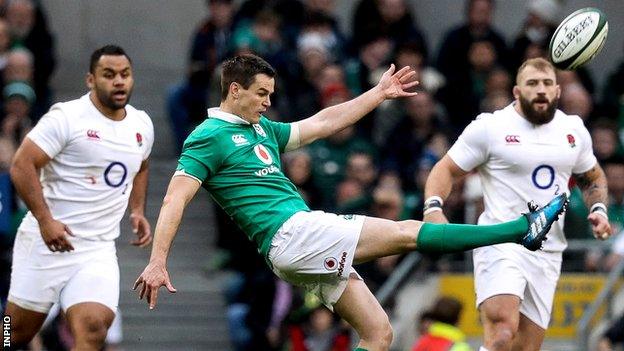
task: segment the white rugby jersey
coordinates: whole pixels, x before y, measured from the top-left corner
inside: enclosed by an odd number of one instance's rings
[[[119,236],[119,224],[126,210],[134,179],[140,168],[141,164],[150,154],[154,139],[154,132],[152,122],[146,113],[126,104],[126,117],[120,121],[111,120],[98,111],[87,94],[79,99],[53,105],[49,112],[45,114],[27,136],[52,159],[41,171],[41,180],[44,197],[54,219],[58,220],[69,226],[75,236],[95,240],[113,240]],[[39,226],[32,213],[28,212],[19,229],[29,231],[39,231]]]
[[[558,109],[552,121],[544,125],[534,125],[518,114],[512,104],[503,109],[492,113],[484,113],[478,116],[464,131],[449,151],[448,154],[459,167],[466,171],[477,168],[483,185],[485,211],[479,218],[478,224],[492,224],[516,219],[520,213],[527,213],[527,201],[534,200],[539,206],[546,205],[557,193],[568,192],[568,182],[572,174],[584,173],[596,165],[597,161],[593,153],[590,135],[579,116],[567,115]],[[542,249],[547,252],[562,252],[567,244],[563,231],[563,215],[552,227]]]

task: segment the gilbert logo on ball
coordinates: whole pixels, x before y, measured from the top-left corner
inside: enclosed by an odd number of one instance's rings
[[[588,7],[576,11],[564,19],[558,27],[552,37],[550,42],[549,53],[550,59],[555,66],[560,69],[569,70],[575,69],[588,62],[599,53],[605,43],[608,31],[608,23],[603,12],[595,8]]]

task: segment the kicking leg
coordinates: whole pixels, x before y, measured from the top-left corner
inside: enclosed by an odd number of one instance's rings
[[[432,253],[446,253],[463,251],[485,246],[503,243],[519,243],[531,250],[539,249],[551,226],[564,211],[567,204],[567,195],[562,194],[542,208],[531,208],[529,213],[513,221],[490,225],[441,224],[427,223],[411,220],[397,222],[373,217],[366,217],[358,241],[354,260],[356,264],[368,261],[376,258],[415,250]]]
[[[362,280],[350,277],[347,286],[340,298],[334,306],[336,313],[346,320],[356,331],[360,337],[358,348],[370,351],[384,351],[389,349],[392,339],[392,329],[387,315],[379,303]]]

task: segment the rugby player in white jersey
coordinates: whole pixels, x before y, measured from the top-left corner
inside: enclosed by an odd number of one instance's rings
[[[453,182],[474,169],[478,171],[483,186],[485,209],[479,219],[478,224],[492,224],[508,221],[532,199],[538,204],[545,204],[555,195],[568,192],[568,182],[571,176],[575,177],[590,211],[588,218],[596,238],[607,239],[611,232],[606,210],[607,184],[604,173],[593,154],[590,135],[580,118],[557,110],[560,88],[556,81],[555,69],[547,60],[537,58],[528,60],[519,67],[513,92],[515,101],[504,109],[479,115],[466,129],[444,157],[432,169],[425,188],[425,221],[443,223],[447,221],[442,210],[443,200],[449,195]],[[480,350],[539,350],[550,320],[553,298],[560,273],[562,253],[566,246],[562,220],[553,225],[541,251],[531,252],[517,244],[502,244],[475,249],[473,253],[476,297],[484,328],[484,345]]]
[[[387,99],[415,95],[407,90],[418,83],[411,79],[415,73],[408,66],[396,71],[393,64],[383,75],[376,87],[347,102],[327,108],[308,118],[290,124],[274,122],[262,116],[271,105],[270,97],[274,90],[275,71],[266,61],[254,55],[242,55],[224,61],[221,79],[221,106],[208,110],[208,118],[193,131],[185,141],[176,172],[171,180],[158,219],[150,262],[136,282],[134,288],[140,287],[140,298],[146,296],[151,309],[156,305],[158,289],[163,285],[171,292],[175,292],[166,269],[167,256],[185,207],[201,186],[206,188],[214,199],[257,245],[268,264],[279,277],[316,294],[328,308],[334,310],[354,327],[361,338],[357,350],[388,350],[392,337],[392,330],[387,315],[351,265],[380,257],[415,250],[427,252],[450,252],[503,242],[517,242],[537,251],[547,230],[565,208],[566,196],[559,196],[543,208],[494,226],[479,226],[424,223],[411,220],[398,222],[365,216],[337,215],[309,209],[294,186],[281,170],[280,153],[297,148],[337,132],[354,123]]]
[[[151,242],[150,226],[144,215],[144,209],[148,172],[148,159],[154,139],[153,125],[147,114],[128,105],[134,84],[131,61],[122,48],[110,44],[93,52],[86,80],[90,92],[78,99],[53,105],[23,141],[16,154],[11,169],[11,177],[19,194],[29,209],[18,230],[14,246],[11,280],[6,314],[11,316],[11,347],[18,349],[28,343],[37,332],[53,304],[58,302],[65,313],[78,350],[100,350],[118,305],[119,293],[119,271],[114,240],[120,235],[120,222],[129,204],[131,226],[137,238],[132,244],[144,247]]]

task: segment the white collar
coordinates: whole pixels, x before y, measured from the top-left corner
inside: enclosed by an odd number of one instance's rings
[[[245,124],[249,125],[250,123],[247,121],[233,114],[225,112],[221,110],[217,107],[213,108],[210,108],[207,110],[208,118],[214,118],[222,120],[230,123],[237,124]]]

